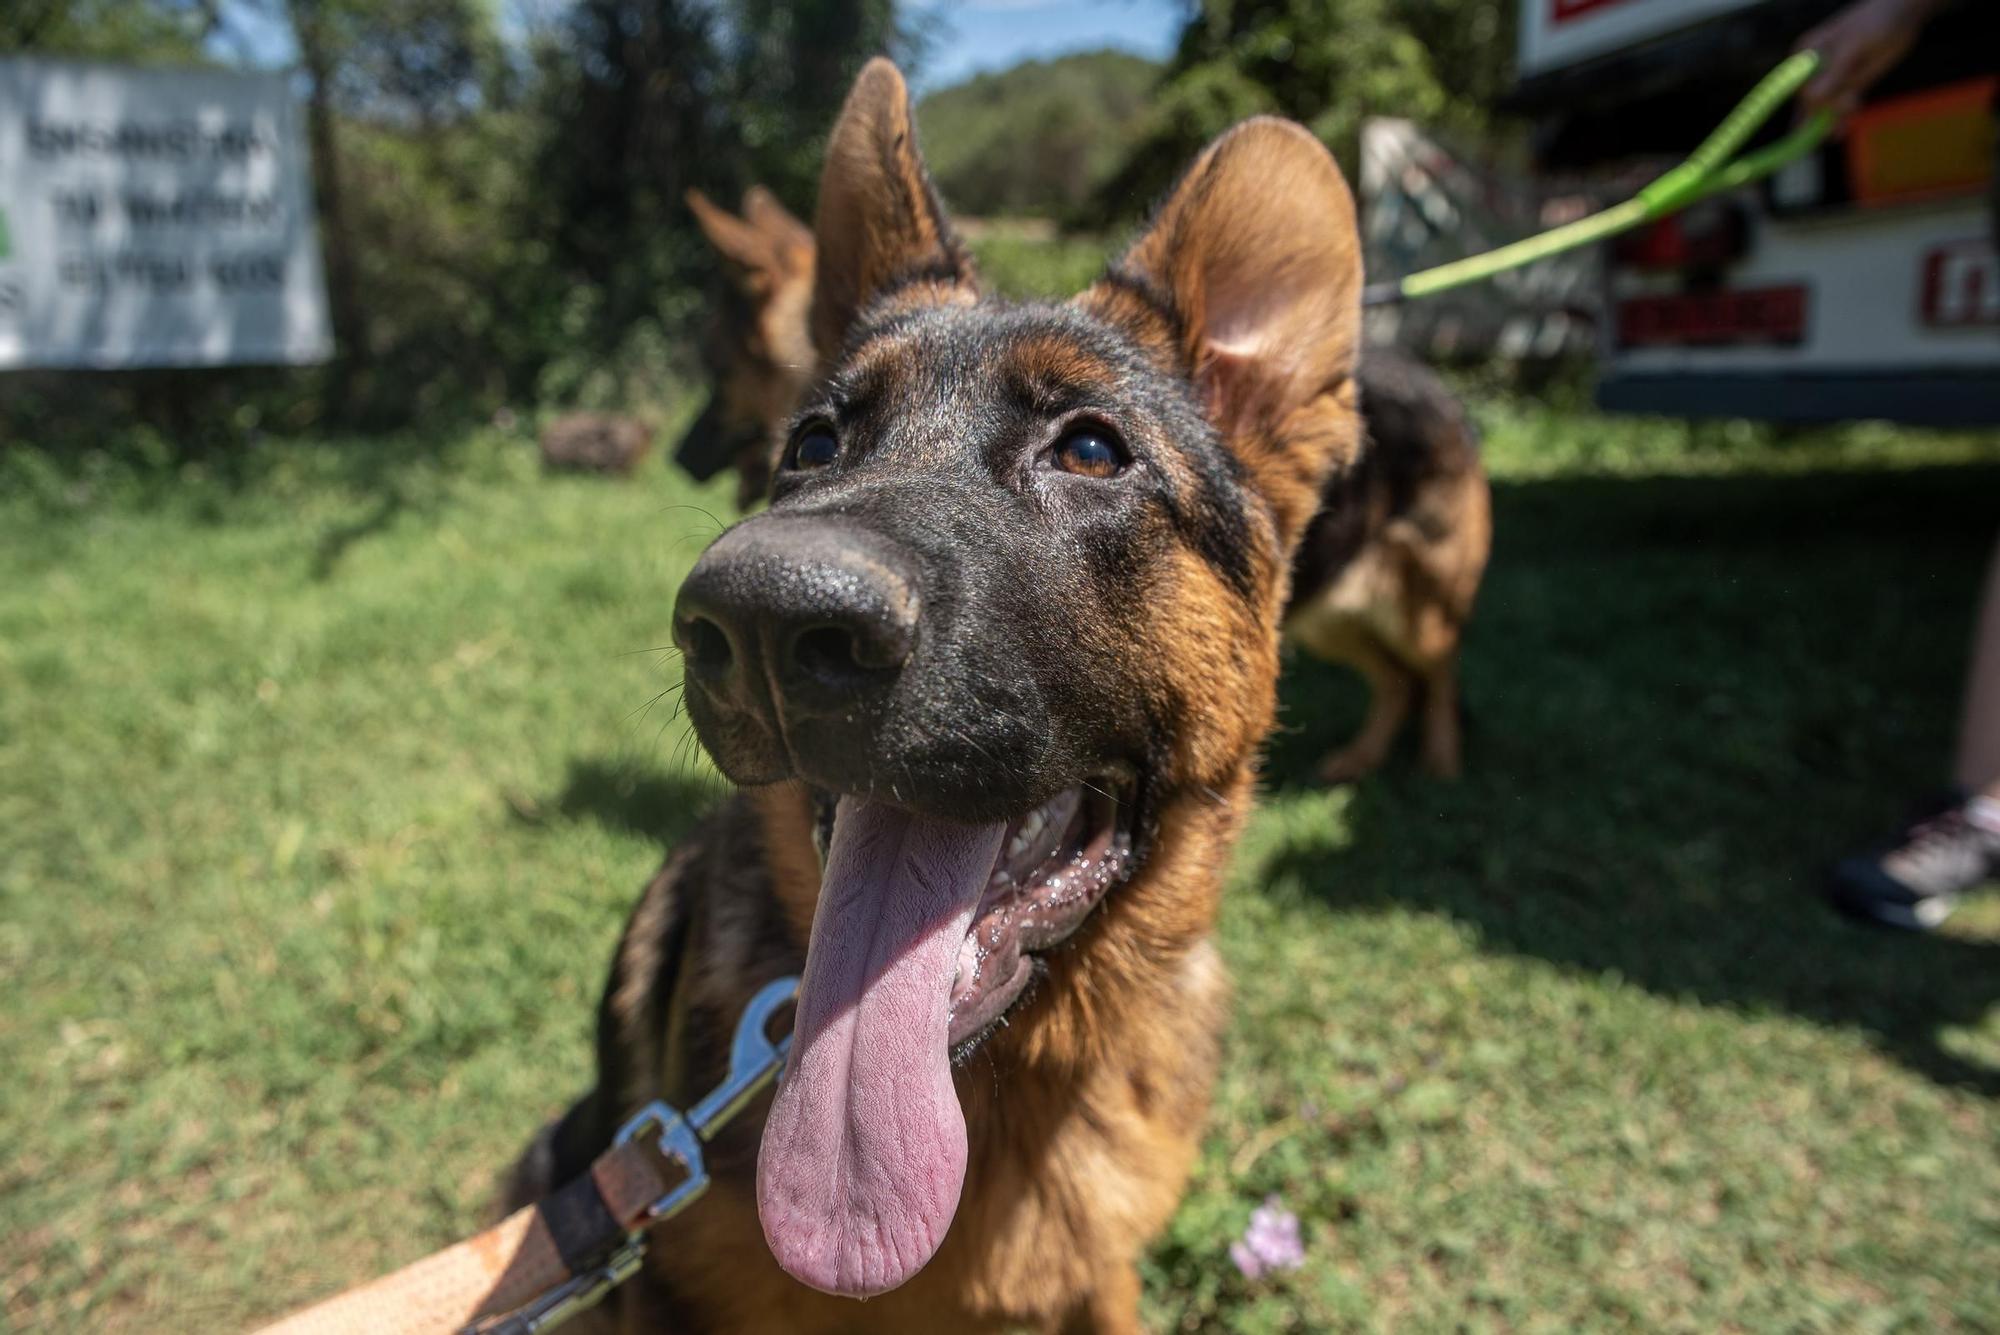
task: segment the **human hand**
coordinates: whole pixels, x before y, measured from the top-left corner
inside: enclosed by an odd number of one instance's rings
[[[1869,87],[1902,60],[1912,46],[1924,24],[1939,6],[1940,0],[1858,0],[1800,38],[1796,49],[1814,49],[1821,55],[1821,67],[1799,95],[1808,113],[1828,109],[1841,116],[1853,110]]]

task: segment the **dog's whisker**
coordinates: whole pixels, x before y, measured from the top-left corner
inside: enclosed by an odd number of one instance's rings
[[[649,699],[642,705],[631,711],[623,721],[628,724],[643,722],[645,714],[660,700],[664,698],[676,688],[669,686]]]
[[[722,532],[727,526],[724,522],[704,507],[690,503],[682,503],[664,506],[656,513],[665,514],[680,510],[687,510],[700,514],[709,520],[714,527],[716,533]]]
[[[682,710],[683,700],[677,699],[667,717],[656,732],[653,746],[657,747],[665,733],[678,719]],[[655,698],[654,704],[661,698],[672,693],[680,688],[678,684]]]

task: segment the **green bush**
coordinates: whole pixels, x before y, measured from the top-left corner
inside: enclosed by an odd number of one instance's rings
[[[1028,61],[999,73],[983,74],[923,98],[917,113],[925,154],[940,189],[953,208],[966,214],[1069,218],[1085,206],[1119,166],[1132,143],[1149,131],[1154,119],[1151,94],[1160,72],[1154,63],[1117,51],[1098,51],[1046,61]]]

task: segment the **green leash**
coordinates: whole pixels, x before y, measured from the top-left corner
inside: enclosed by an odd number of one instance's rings
[[[1758,83],[1699,147],[1684,161],[1625,202],[1582,219],[1496,249],[1390,281],[1368,285],[1363,294],[1363,306],[1384,305],[1419,298],[1467,285],[1622,233],[1677,212],[1702,199],[1759,180],[1807,153],[1823,140],[1835,121],[1831,111],[1819,111],[1782,139],[1740,158],[1734,157],[1745,141],[1809,80],[1821,61],[1817,52],[1804,50],[1789,57]]]

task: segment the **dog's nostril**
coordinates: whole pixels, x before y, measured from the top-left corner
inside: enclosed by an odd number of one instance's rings
[[[696,672],[704,674],[719,674],[730,666],[733,654],[728,637],[715,622],[704,616],[689,617],[683,622],[680,637],[687,667]]]
[[[810,676],[824,680],[851,677],[864,670],[854,633],[846,628],[827,626],[809,629],[799,634],[793,642],[792,657],[797,667]]]

